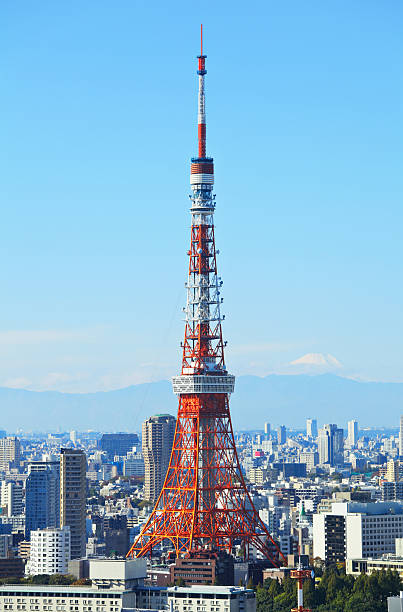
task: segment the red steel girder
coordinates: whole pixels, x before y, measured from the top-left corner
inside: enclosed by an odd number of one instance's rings
[[[153,512],[129,552],[129,556],[144,556],[159,544],[170,542],[177,555],[199,550],[225,550],[232,553],[236,542],[241,544],[247,557],[252,546],[278,566],[280,556],[285,561],[284,557],[259,516],[248,493],[240,467],[234,439],[227,396],[223,394],[183,395],[180,400],[176,428],[170,462],[162,490]]]

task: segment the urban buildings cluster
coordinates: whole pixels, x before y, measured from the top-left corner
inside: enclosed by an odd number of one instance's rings
[[[357,421],[349,421],[346,430],[331,423],[318,428],[315,419],[308,419],[305,431],[290,430],[281,425],[273,429],[267,421],[259,432],[234,432],[240,461],[250,496],[261,518],[289,561],[289,567],[275,567],[257,550],[247,562],[235,545],[233,556],[219,553],[214,557],[178,559],[170,557],[169,542],[142,567],[143,576],[137,583],[137,595],[142,603],[148,588],[150,597],[163,598],[165,606],[175,584],[188,589],[186,597],[191,600],[191,588],[204,585],[209,596],[217,583],[227,586],[262,582],[267,578],[283,578],[300,562],[313,569],[339,563],[345,564],[347,572],[353,576],[389,568],[396,570],[403,578],[403,463],[402,459],[403,417],[397,430],[358,430]],[[28,433],[0,437],[0,578],[63,574],[89,578],[89,560],[123,559],[148,518],[163,484],[171,452],[176,420],[172,415],[154,415],[144,422],[141,433],[70,432],[53,434]],[[253,599],[248,590],[239,589],[236,597]],[[21,594],[29,586],[20,585]]]

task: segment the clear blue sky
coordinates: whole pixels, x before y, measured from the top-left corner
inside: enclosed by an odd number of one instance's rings
[[[403,380],[402,192],[402,4],[396,0],[251,2],[161,2],[85,0],[21,2],[4,0],[0,6],[1,213],[0,385],[80,391],[114,388],[145,380],[167,378],[179,370],[189,223],[189,158],[196,153],[196,61],[200,22],[204,22],[207,59],[208,153],[215,157],[217,202],[216,231],[220,270],[224,284],[228,368],[237,374],[287,371],[287,364],[307,353],[330,353],[342,363],[344,374],[374,380]]]

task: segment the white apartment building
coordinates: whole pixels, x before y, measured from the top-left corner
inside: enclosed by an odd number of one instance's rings
[[[7,437],[3,438],[0,438],[0,470],[5,471],[9,469],[10,464],[15,465],[19,465],[21,457],[21,448],[19,439],[15,437]]]
[[[1,481],[0,500],[0,505],[5,508],[5,515],[8,517],[22,515],[24,511],[23,500],[23,487],[15,482]]]
[[[396,550],[395,540],[403,537],[403,505],[399,502],[387,502],[367,503],[347,502],[339,503],[332,503],[331,512],[313,515],[313,555],[329,562],[335,562],[347,559],[375,558],[387,554],[395,554]]]
[[[358,558],[379,557],[384,554],[391,553],[395,553],[395,539],[403,537],[403,514],[398,515],[388,514],[374,515],[358,514],[348,514],[346,522],[346,538],[347,546],[346,548],[347,558]]]
[[[168,599],[168,610],[176,612],[256,612],[256,600],[254,591],[243,587],[227,586],[205,586],[200,585],[189,587],[170,587],[167,589]]]
[[[70,529],[67,525],[61,528],[52,527],[31,531],[30,538],[30,557],[26,572],[30,575],[51,574],[68,574],[68,563],[70,559]]]

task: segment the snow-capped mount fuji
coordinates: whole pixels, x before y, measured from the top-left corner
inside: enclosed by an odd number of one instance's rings
[[[343,369],[343,365],[337,358],[330,354],[316,353],[308,353],[292,361],[288,365],[290,371],[294,370],[298,373],[311,373],[315,374],[329,372],[336,372]]]

